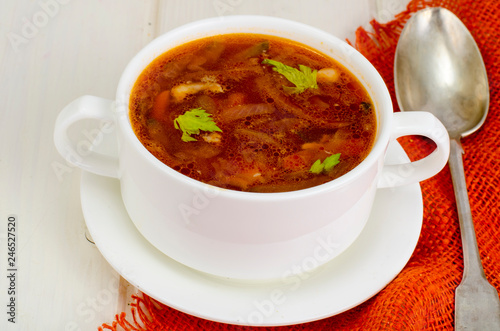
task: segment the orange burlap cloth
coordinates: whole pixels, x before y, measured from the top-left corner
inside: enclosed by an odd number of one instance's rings
[[[438,175],[421,183],[424,203],[424,217],[422,231],[415,252],[402,272],[378,294],[364,303],[346,312],[320,321],[285,327],[255,328],[221,324],[193,317],[160,304],[145,295],[132,296],[132,314],[117,314],[114,321],[101,325],[100,330],[274,330],[292,331],[299,330],[452,330],[454,325],[454,290],[461,281],[463,268],[461,242],[455,201],[449,169],[445,167]],[[399,35],[406,21],[415,12],[428,6],[442,6],[454,12],[470,30],[476,40],[484,58],[489,77],[491,100],[487,121],[480,131],[462,140],[464,151],[464,164],[471,207],[480,251],[487,279],[500,290],[500,64],[500,0],[438,0],[434,1],[412,0],[404,12],[397,15],[395,20],[384,25],[372,20],[373,33],[359,28],[356,34],[355,47],[370,60],[384,78],[393,98],[395,111],[399,111],[394,92],[393,75],[394,53]],[[418,136],[399,140],[412,159],[420,158],[430,152],[435,146]]]

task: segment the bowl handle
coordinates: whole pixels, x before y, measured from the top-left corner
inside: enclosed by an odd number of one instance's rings
[[[444,126],[433,114],[423,111],[415,111],[411,112],[399,112],[393,114],[394,118],[390,139],[393,141],[402,136],[415,135],[425,136],[434,141],[437,147],[431,154],[417,161],[397,164],[385,164],[380,175],[378,183],[378,188],[394,187],[416,183],[422,181],[431,177],[438,173],[446,164],[449,158],[450,144],[448,132]]]
[[[113,112],[114,106],[114,102],[110,100],[92,96],[82,96],[69,104],[61,111],[56,120],[54,132],[54,142],[58,151],[66,161],[87,171],[100,175],[117,178],[118,176],[118,159],[117,136],[115,131],[116,123]]]

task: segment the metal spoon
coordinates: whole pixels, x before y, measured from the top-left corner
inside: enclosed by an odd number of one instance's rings
[[[455,293],[455,330],[500,330],[500,305],[498,292],[486,279],[479,254],[466,187],[460,139],[476,131],[484,123],[489,105],[489,91],[486,70],[479,50],[471,34],[460,20],[448,10],[441,8],[427,8],[416,13],[407,23],[400,36],[395,57],[395,88],[398,102],[402,111],[427,111],[432,113],[442,121],[450,134],[450,155],[449,162],[457,204],[461,233],[464,261],[464,269],[463,278]]]

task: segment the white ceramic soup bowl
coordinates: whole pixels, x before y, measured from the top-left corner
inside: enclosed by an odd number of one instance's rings
[[[360,234],[369,216],[377,188],[415,183],[435,175],[447,162],[449,151],[449,137],[443,125],[431,114],[423,112],[393,113],[391,98],[382,78],[370,63],[359,53],[345,42],[321,30],[295,22],[272,17],[252,16],[235,16],[203,20],[180,27],[157,38],[141,50],[130,62],[121,76],[114,101],[84,95],[70,104],[58,116],[54,135],[56,147],[64,158],[83,169],[100,175],[114,177],[120,181],[122,197],[129,216],[143,236],[158,249],[176,261],[199,271],[227,278],[259,280],[282,278],[300,272],[308,271],[333,259],[345,250]],[[217,188],[189,178],[170,168],[154,157],[141,143],[132,130],[128,115],[131,90],[138,76],[151,61],[169,49],[198,38],[227,33],[252,33],[279,36],[303,43],[337,60],[355,75],[369,92],[376,111],[378,124],[376,141],[370,153],[364,161],[346,175],[322,185],[298,191],[279,193],[250,193]],[[438,148],[424,159],[411,163],[396,165],[384,165],[384,156],[389,143],[403,135],[423,135],[433,140]],[[99,154],[92,148],[116,138],[118,142],[115,152],[108,155]],[[80,123],[91,120],[101,121],[95,128],[75,133]]]

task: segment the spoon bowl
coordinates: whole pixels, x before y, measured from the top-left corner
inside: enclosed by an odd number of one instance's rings
[[[463,151],[459,139],[477,131],[485,121],[489,105],[489,92],[487,74],[480,52],[472,36],[463,23],[451,12],[442,8],[427,8],[416,13],[407,23],[401,34],[396,51],[394,67],[394,77],[397,100],[402,111],[425,111],[433,113],[445,126],[450,136],[450,155],[449,162],[457,204],[464,260],[464,269],[462,281],[455,291],[455,330],[500,330],[500,302],[497,289],[487,282],[482,265],[477,243],[467,191],[462,157]]]
[[[451,12],[442,8],[432,8],[422,10],[407,23],[400,37],[397,48],[394,66],[395,70],[395,83],[397,99],[401,109],[405,111],[427,111],[433,113],[446,127],[451,137],[456,139],[469,135],[478,129],[485,121],[489,105],[489,92],[487,74],[480,52],[472,36],[463,23]]]

